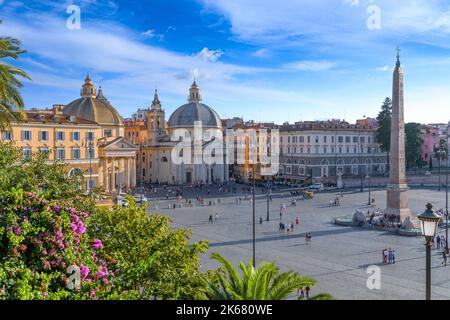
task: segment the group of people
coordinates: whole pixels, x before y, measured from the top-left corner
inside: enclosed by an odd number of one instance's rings
[[[300,299],[309,299],[310,289],[310,287],[308,286],[304,287],[306,288],[300,287],[302,288],[298,288],[297,293],[297,297],[298,295]]]
[[[336,198],[335,198],[331,200],[330,199],[329,206],[340,206],[340,201],[338,197]]]
[[[394,249],[389,248],[389,249],[386,248],[382,250],[383,264],[395,264],[396,262],[396,254]]]
[[[218,213],[215,213],[214,219],[213,220],[213,216],[214,215],[210,214],[209,219],[209,223],[212,224],[215,222],[217,222],[219,217]]]
[[[286,225],[285,223],[281,222],[279,224],[279,231],[282,232],[286,230],[288,232],[293,231],[294,229],[294,222],[291,223]]]

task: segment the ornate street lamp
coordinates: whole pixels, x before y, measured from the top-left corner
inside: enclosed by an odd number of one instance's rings
[[[433,205],[428,202],[426,211],[417,217],[420,220],[421,224],[422,235],[425,237],[426,243],[426,300],[431,300],[431,247],[432,239],[435,237],[438,224],[441,218],[440,216],[436,214],[433,210]]]
[[[440,146],[437,150],[436,153],[437,159],[438,157],[439,175],[439,186],[438,191],[441,191],[441,160],[445,158],[446,154],[446,150]]]
[[[371,203],[371,178],[370,174],[367,174],[366,179],[368,179],[369,185],[369,197],[368,204],[370,207]]]

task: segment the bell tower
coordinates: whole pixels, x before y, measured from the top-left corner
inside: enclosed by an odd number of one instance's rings
[[[85,82],[82,87],[81,92],[81,97],[88,97],[95,98],[96,96],[96,90],[94,85],[90,77],[89,73],[88,73],[85,79]]]
[[[165,112],[162,108],[157,89],[155,89],[154,97],[149,114],[148,121],[147,126],[148,124],[148,132],[149,142],[153,144],[157,143],[158,139],[166,135],[165,116]]]
[[[196,80],[194,78],[194,81],[189,91],[189,97],[188,101],[191,103],[198,103],[202,101],[202,99],[199,86],[196,84]]]

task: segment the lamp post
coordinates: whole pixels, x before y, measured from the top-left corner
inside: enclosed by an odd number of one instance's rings
[[[420,220],[421,224],[422,235],[425,237],[426,243],[426,300],[431,300],[431,246],[432,240],[435,236],[438,224],[441,217],[433,211],[433,205],[428,202],[426,211],[417,217]]]
[[[446,227],[446,247],[445,247],[447,255],[449,253],[448,240],[448,213],[449,215],[448,206],[448,176],[449,178],[448,169],[449,169],[448,162],[449,164],[448,152],[447,148],[443,148],[443,159],[447,160],[446,161],[445,170],[445,174],[446,198],[446,207],[445,211]]]
[[[367,174],[366,179],[368,179],[369,183],[369,195],[368,204],[370,207],[371,203],[371,178],[370,174]]]
[[[270,209],[269,209],[270,193],[270,187],[267,187],[267,212],[266,221],[269,221],[270,220],[269,213]]]
[[[88,186],[89,190],[89,194],[92,195],[92,157],[93,143],[92,141],[88,141],[87,143],[88,147],[89,157],[89,181]]]
[[[252,167],[253,183],[253,202],[252,200],[253,206],[253,267],[256,268],[256,236],[255,232],[256,224],[256,209],[255,205],[256,192],[256,188],[255,171],[256,163],[254,163]]]

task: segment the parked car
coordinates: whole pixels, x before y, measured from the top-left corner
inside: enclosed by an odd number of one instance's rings
[[[324,189],[324,185],[321,183],[317,183],[313,184],[310,186],[309,187],[310,190],[321,191],[325,190]]]

